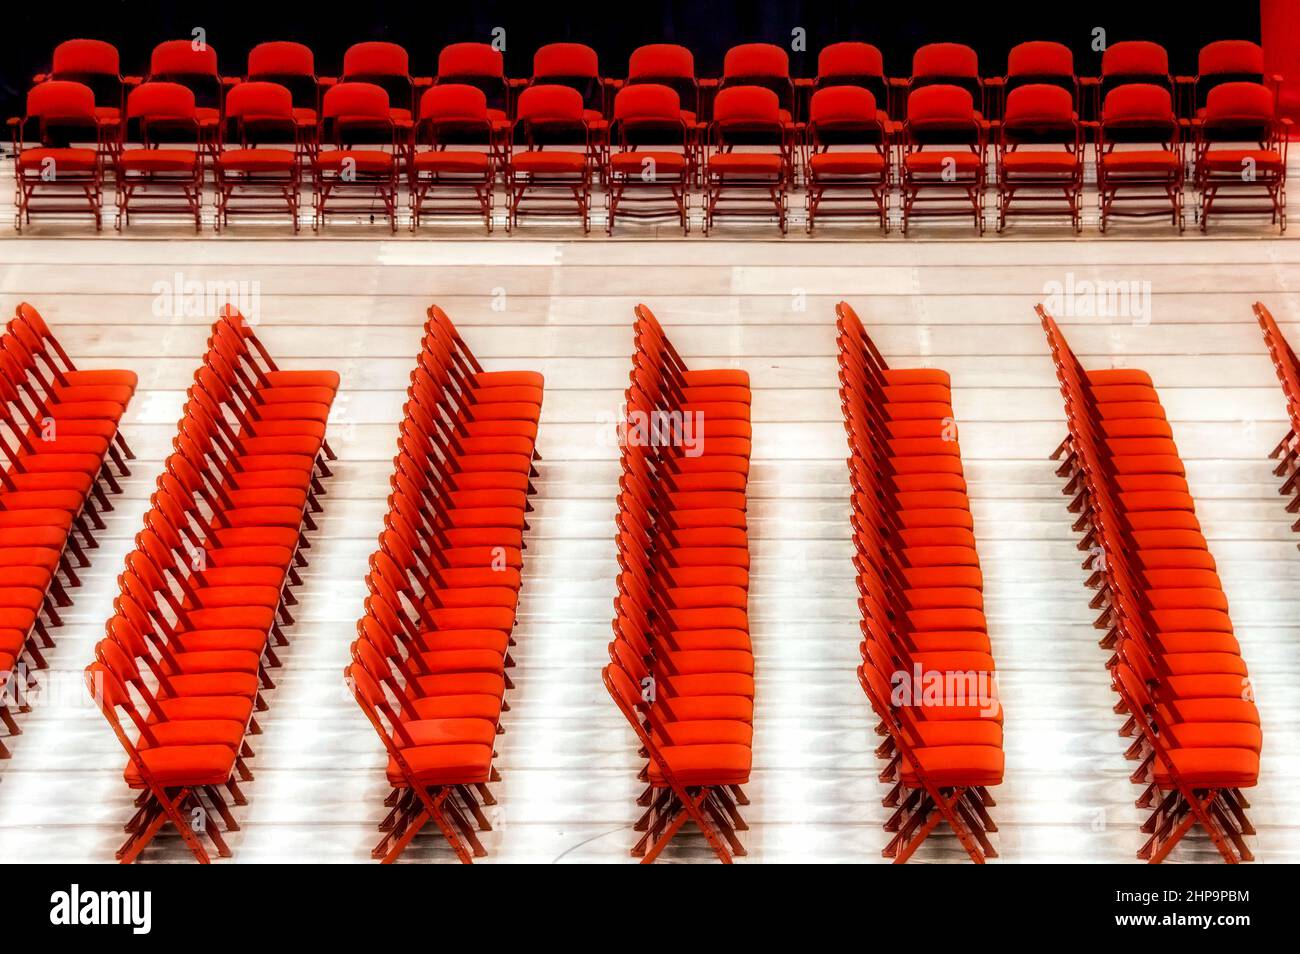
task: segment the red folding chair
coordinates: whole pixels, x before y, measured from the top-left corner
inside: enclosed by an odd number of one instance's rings
[[[313,180],[314,230],[320,230],[330,214],[374,215],[377,207],[394,233],[397,228],[397,196],[399,159],[402,154],[402,130],[394,122],[388,95],[382,86],[364,82],[344,82],[327,88],[323,100],[321,121],[317,137],[322,146],[313,161]]]
[[[917,87],[908,94],[906,120],[903,131],[902,184],[902,230],[906,236],[912,219],[922,217],[963,217],[970,214],[980,235],[984,230],[987,124],[975,108],[971,93],[963,87],[941,84]]]
[[[612,235],[617,218],[659,218],[675,215],[685,234],[689,233],[688,201],[693,137],[677,92],[669,86],[647,83],[636,83],[619,90],[615,97],[612,134],[618,148],[610,154],[606,193],[607,233]]]
[[[488,232],[492,231],[492,212],[496,168],[504,162],[505,146],[481,88],[469,85],[438,83],[425,91],[421,99],[409,169],[409,189],[413,230],[418,227],[424,214],[447,215],[472,214],[481,216]]]
[[[1080,82],[1076,73],[1073,54],[1068,46],[1054,41],[1028,41],[1017,44],[1008,53],[1007,70],[1003,83],[1004,97],[1017,88],[1029,85],[1048,85],[1061,87],[1070,93],[1076,119],[1081,107]]]
[[[521,214],[556,217],[577,214],[585,234],[590,228],[591,187],[593,166],[599,163],[603,146],[588,124],[581,94],[568,86],[544,84],[529,86],[518,97],[514,138],[523,142],[510,155],[506,177],[509,205],[507,212],[507,230],[512,231],[517,225]]]
[[[294,231],[298,231],[299,196],[301,187],[301,158],[305,153],[299,112],[294,107],[292,94],[288,88],[272,82],[250,81],[233,87],[227,95],[224,126],[230,130],[223,139],[216,163],[216,228],[220,230],[229,224],[230,215],[288,215]]]
[[[782,234],[787,230],[788,188],[793,170],[793,141],[790,137],[791,126],[783,117],[777,93],[760,86],[732,86],[719,91],[714,103],[710,150],[706,153],[704,234],[709,234],[718,215],[775,219]]]
[[[405,142],[413,123],[413,113],[415,108],[416,80],[410,73],[408,53],[401,45],[383,41],[367,41],[351,45],[344,53],[342,73],[337,83],[363,83],[378,86],[386,92],[390,105],[390,116],[400,142]],[[327,85],[334,85],[327,80]]]
[[[24,224],[30,224],[33,211],[41,215],[91,215],[97,232],[101,229],[103,196],[103,156],[107,151],[104,135],[105,129],[97,115],[93,91],[87,86],[73,81],[49,80],[32,88],[27,95],[26,117],[13,125],[16,184],[16,202],[15,226],[20,232]]]
[[[891,173],[889,121],[882,117],[875,98],[868,89],[852,85],[831,85],[818,89],[811,97],[807,127],[808,153],[805,162],[807,185],[807,232],[813,233],[818,216],[860,217],[875,215],[883,234],[888,232],[888,199]]]
[[[1097,166],[1101,232],[1106,231],[1112,217],[1169,217],[1181,233],[1184,225],[1183,202],[1184,165],[1180,147],[1181,131],[1169,91],[1154,84],[1129,83],[1116,87],[1106,94],[1098,136],[1098,162]]]
[[[1277,224],[1282,233],[1286,228],[1286,200],[1285,191],[1290,121],[1276,117],[1275,93],[1262,84],[1246,82],[1225,82],[1211,88],[1196,128],[1194,151],[1194,180],[1200,199],[1198,215],[1202,232],[1207,230],[1210,215],[1269,215],[1271,224]]]
[[[1210,91],[1225,83],[1252,83],[1268,86],[1275,94],[1281,83],[1281,77],[1267,72],[1262,48],[1256,42],[1244,40],[1222,40],[1206,44],[1198,53],[1197,76],[1189,78],[1181,78],[1191,95],[1190,107],[1185,114],[1192,118],[1200,118]]]
[[[997,142],[998,232],[1003,231],[1010,215],[1051,216],[1067,214],[1076,233],[1082,230],[1083,154],[1084,143],[1071,92],[1063,86],[1044,84],[1015,85],[1009,92]]]
[[[149,82],[134,88],[128,96],[126,118],[122,126],[122,145],[114,156],[117,204],[116,227],[129,226],[132,213],[187,215],[193,218],[196,232],[201,231],[204,177],[203,158],[215,126],[207,133],[199,118],[193,92],[185,86],[168,82]]]

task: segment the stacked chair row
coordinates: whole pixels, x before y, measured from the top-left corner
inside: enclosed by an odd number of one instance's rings
[[[433,822],[463,864],[487,854],[475,831],[492,829],[482,807],[497,803],[487,784],[501,778],[493,764],[510,678],[522,565],[537,455],[535,447],[543,395],[543,375],[527,371],[485,371],[442,309],[430,307],[418,362],[410,377],[384,525],[365,580],[368,593],[345,675],[352,694],[381,739],[387,755],[388,813],[379,826],[384,835],[371,854],[385,863],[394,863],[424,826]]]
[[[1293,514],[1300,513],[1300,409],[1300,361],[1270,312],[1262,303],[1255,303],[1254,310],[1284,395],[1289,423],[1288,432],[1270,454],[1271,459],[1277,460],[1275,475],[1286,478],[1278,491],[1289,498],[1286,511]],[[1300,519],[1291,527],[1300,533]]]
[[[280,370],[244,318],[228,304],[214,324],[202,362],[196,370],[168,457],[118,581],[114,610],[85,675],[87,688],[127,754],[125,781],[136,795],[136,811],[126,826],[128,837],[115,856],[123,863],[133,862],[169,823],[199,863],[209,863],[208,841],[221,858],[232,854],[222,832],[239,830],[225,795],[240,806],[246,802],[238,783],[252,779],[245,761],[253,754],[246,737],[261,732],[253,713],[267,708],[262,692],[274,686],[269,672],[280,665],[276,648],[288,644],[281,626],[293,624],[291,588],[300,584],[308,541],[333,454],[325,440],[326,422],[340,382],[334,371]]]
[[[946,822],[972,861],[979,863],[998,855],[987,834],[998,830],[987,809],[995,803],[988,789],[1001,783],[1004,769],[1002,710],[997,694],[996,669],[983,608],[982,580],[947,373],[938,369],[890,369],[849,304],[837,305],[840,395],[848,439],[856,579],[863,637],[858,677],[884,737],[875,754],[886,763],[879,780],[893,784],[882,804],[894,810],[883,827],[892,835],[882,854],[896,863],[907,862],[935,828]]]
[[[0,335],[0,417],[4,426],[0,447],[4,459],[0,473],[0,719],[10,736],[21,733],[10,707],[25,712],[27,691],[35,685],[34,670],[48,668],[42,650],[54,646],[49,629],[62,624],[58,610],[71,604],[67,589],[81,585],[75,569],[90,565],[84,550],[98,546],[91,531],[105,528],[100,513],[112,510],[107,493],[121,493],[113,469],[123,476],[130,475],[124,459],[133,457],[118,428],[137,383],[136,374],[122,370],[78,370],[37,311],[24,302]],[[0,743],[0,758],[9,758],[9,750]]]
[[[653,862],[688,821],[695,824],[723,864],[746,852],[736,833],[748,829],[737,807],[749,804],[743,789],[753,766],[754,659],[748,617],[749,558],[746,493],[751,451],[750,390],[747,373],[736,369],[689,370],[648,307],[636,307],[635,340],[624,422],[620,425],[621,470],[616,540],[619,569],[609,664],[603,670],[604,685],[635,732],[645,764],[637,778],[647,784],[637,803],[645,808],[634,829],[644,833],[631,852],[645,863]]]
[[[1016,71],[993,86],[981,78],[973,49],[936,43],[919,52],[912,79],[900,84],[884,76],[879,50],[865,43],[841,43],[824,49],[816,80],[794,81],[784,49],[753,43],[731,50],[722,79],[701,86],[689,50],[660,44],[637,51],[627,80],[608,84],[599,76],[595,52],[574,43],[549,46],[527,82],[505,80],[500,53],[484,45],[460,44],[424,83],[409,76],[406,52],[390,43],[369,43],[350,50],[342,78],[315,78],[310,51],[295,44],[263,44],[240,82],[217,75],[215,52],[171,44],[143,82],[126,82],[116,74],[116,51],[94,41],[68,41],[76,46],[28,94],[25,118],[13,120],[19,228],[37,214],[90,216],[100,228],[107,172],[112,171],[119,229],[139,213],[182,215],[200,228],[210,167],[218,229],[235,216],[281,216],[298,228],[304,186],[309,186],[316,229],[332,214],[379,217],[395,231],[404,194],[412,230],[431,217],[479,217],[490,232],[498,187],[505,195],[507,228],[524,216],[564,216],[589,230],[595,185],[603,186],[608,231],[621,219],[667,219],[689,232],[691,196],[698,195],[707,234],[718,216],[767,219],[786,232],[791,189],[803,182],[809,232],[820,218],[874,219],[887,231],[891,200],[899,207],[904,230],[919,216],[970,217],[982,232],[990,171],[996,183],[999,229],[1014,215],[1064,217],[1080,229],[1085,156],[1094,141],[1102,231],[1115,216],[1168,217],[1181,229],[1189,165],[1202,229],[1211,215],[1261,215],[1285,227],[1286,144],[1291,121],[1277,116],[1275,93],[1255,44],[1234,45],[1196,90],[1194,115],[1179,116],[1177,83],[1169,74],[1167,57],[1135,55],[1146,46],[1117,44],[1105,53],[1114,70],[1094,88],[1095,118],[1087,120],[1070,50],[1057,44],[1025,44],[1012,59]]]
[[[1232,863],[1254,859],[1244,837],[1253,835],[1243,791],[1258,782],[1262,733],[1249,674],[1234,632],[1224,592],[1195,511],[1184,468],[1164,410],[1149,375],[1136,369],[1085,370],[1051,316],[1039,305],[1038,312],[1051,349],[1064,402],[1069,434],[1052,458],[1064,458],[1057,474],[1069,481],[1065,487],[1090,574],[1088,585],[1098,590],[1090,605],[1102,611],[1094,625],[1105,632],[1100,644],[1112,653],[1107,664],[1118,699],[1116,711],[1127,716],[1119,734],[1133,739],[1125,755],[1138,763],[1131,780],[1144,787],[1137,806],[1151,811],[1141,830],[1148,836],[1137,856],[1153,864],[1163,861],[1193,826],[1201,827],[1225,861]]]

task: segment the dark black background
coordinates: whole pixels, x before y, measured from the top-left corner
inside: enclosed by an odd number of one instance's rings
[[[316,51],[318,73],[335,74],[346,46],[365,39],[384,39],[406,45],[415,75],[433,74],[438,49],[450,41],[489,41],[493,27],[505,27],[507,74],[527,77],[533,50],[542,43],[564,40],[585,42],[598,49],[604,74],[625,75],[628,53],[645,42],[683,43],[695,52],[699,76],[718,75],[726,48],[740,42],[769,41],[789,47],[793,27],[807,30],[807,53],[791,53],[794,75],[814,75],[819,48],[845,39],[867,40],[882,48],[890,75],[907,75],[914,48],[929,41],[960,41],[976,47],[984,74],[1002,74],[1010,46],[1027,39],[1055,39],[1074,48],[1079,73],[1096,75],[1100,55],[1090,49],[1093,28],[1105,28],[1109,43],[1124,39],[1153,39],[1167,46],[1175,73],[1194,71],[1196,51],[1209,40],[1233,38],[1259,39],[1260,13],[1256,0],[1243,0],[1209,16],[1196,15],[1192,7],[1144,0],[1102,0],[1040,3],[1023,9],[1013,2],[945,2],[941,0],[883,3],[842,0],[617,0],[613,2],[517,2],[416,0],[325,0],[319,3],[246,2],[147,2],[143,0],[104,0],[96,3],[27,1],[8,4],[0,30],[0,116],[19,111],[32,74],[48,69],[51,50],[61,40],[74,37],[102,38],[120,47],[125,74],[144,73],[152,46],[165,39],[189,38],[194,27],[203,27],[225,73],[243,74],[247,50],[261,40],[289,39],[307,43]]]

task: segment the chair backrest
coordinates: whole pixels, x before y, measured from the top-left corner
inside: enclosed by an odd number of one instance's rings
[[[433,85],[422,94],[418,111],[416,133],[418,142],[434,144],[469,143],[485,145],[491,142],[492,126],[487,104],[487,97],[483,90],[473,85],[456,83]]]
[[[542,84],[530,86],[522,91],[516,105],[517,121],[523,128],[530,146],[552,144],[574,144],[580,140],[585,144],[587,135],[582,94],[569,86]]]
[[[1021,86],[1045,84],[1061,86],[1073,92],[1077,86],[1073,53],[1068,46],[1054,41],[1028,41],[1016,45],[1009,51],[1006,79],[1007,93]]]
[[[55,78],[89,74],[95,74],[120,78],[120,54],[112,43],[94,39],[70,39],[59,44],[54,48],[51,75]]]
[[[489,106],[504,113],[509,109],[508,84],[505,73],[503,53],[490,44],[475,42],[463,42],[446,45],[440,50],[437,61],[437,74],[434,80],[435,85],[449,84],[474,86],[485,93]]]
[[[222,81],[219,71],[217,53],[211,45],[190,40],[172,40],[159,43],[151,53],[148,80],[152,82],[170,82],[184,85],[194,93],[197,105],[212,108],[220,108],[222,98]]]
[[[808,125],[810,136],[815,143],[825,145],[839,143],[884,142],[884,127],[880,120],[875,97],[867,88],[846,85],[824,87],[815,91],[810,99]]]
[[[620,142],[625,146],[636,144],[667,144],[686,149],[687,131],[681,113],[681,102],[676,90],[669,86],[655,83],[642,83],[623,87],[614,99],[614,121]]]
[[[1160,44],[1148,41],[1121,41],[1108,46],[1102,55],[1101,68],[1101,92],[1104,98],[1112,90],[1124,84],[1135,83],[1161,86],[1172,92],[1168,53]]]
[[[409,70],[409,55],[401,45],[384,41],[365,41],[351,46],[345,51],[340,85],[359,82],[375,85],[385,90],[389,98],[391,107],[410,110],[414,109],[413,96],[414,85]]]
[[[754,85],[731,86],[718,91],[713,108],[713,125],[720,142],[725,144],[748,143],[771,144],[783,135],[779,100],[776,93],[766,87]]]
[[[531,85],[557,85],[570,88],[579,93],[583,103],[583,108],[603,113],[604,105],[604,91],[600,75],[598,55],[594,49],[582,43],[563,42],[543,45],[534,52]]]
[[[1074,97],[1070,91],[1060,86],[1036,83],[1017,87],[1008,92],[1002,125],[1003,141],[1009,144],[1032,143],[1077,143],[1079,127],[1074,108]]]
[[[115,46],[107,42],[94,39],[71,39],[58,44],[53,51],[52,66],[48,79],[81,82],[93,90],[97,105],[119,109],[123,107],[124,85],[121,73],[119,52]]]
[[[380,85],[368,82],[350,81],[340,83],[328,89],[323,97],[321,119],[322,141],[333,141],[341,144],[346,138],[353,141],[392,142],[393,129],[388,92]]]
[[[693,53],[686,47],[674,44],[660,43],[643,45],[632,52],[629,59],[626,85],[653,84],[667,86],[677,92],[682,108],[696,115],[699,111],[699,88]]]
[[[199,135],[194,92],[184,85],[168,82],[147,82],[133,89],[128,96],[126,117],[129,125],[137,130],[140,141],[150,145],[165,142],[181,142],[197,144]]]
[[[1194,105],[1198,109],[1205,106],[1209,92],[1222,83],[1241,82],[1261,84],[1265,82],[1266,70],[1263,50],[1259,44],[1248,40],[1220,40],[1208,44],[1199,50]]]
[[[293,96],[288,88],[278,83],[263,81],[253,81],[239,84],[230,90],[226,98],[225,114],[227,123],[235,127],[235,133],[239,140],[294,142],[296,127]]]
[[[1200,129],[1202,137],[1207,140],[1266,142],[1272,138],[1276,116],[1275,94],[1263,84],[1248,82],[1228,82],[1212,87],[1208,92]]]
[[[84,83],[64,80],[50,80],[33,86],[29,91],[26,100],[26,119],[28,123],[35,121],[37,137],[42,144],[56,141],[96,141],[98,137],[95,96],[94,91]]]
[[[817,64],[817,74],[813,85],[818,89],[834,86],[858,86],[868,89],[882,108],[888,103],[889,84],[884,69],[883,55],[876,46],[861,41],[845,41],[828,45],[819,52]]]
[[[937,84],[914,89],[908,94],[906,124],[909,138],[916,144],[977,141],[980,133],[973,97],[969,90],[959,86],[947,84]]]
[[[1129,83],[1112,88],[1105,96],[1101,117],[1103,138],[1111,142],[1169,142],[1177,140],[1178,124],[1169,90],[1161,86],[1147,83]]]
[[[300,43],[289,41],[270,41],[257,44],[248,52],[246,80],[277,83],[289,89],[296,107],[318,109],[319,94],[314,54],[310,47]]]
[[[384,41],[364,41],[351,46],[344,52],[342,79],[346,81],[376,77],[388,77],[409,78],[409,56],[406,50],[398,44]]]

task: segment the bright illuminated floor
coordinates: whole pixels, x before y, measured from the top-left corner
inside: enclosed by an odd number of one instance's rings
[[[25,717],[0,772],[0,861],[109,861],[131,810],[120,747],[81,689],[80,673],[109,613],[115,579],[172,433],[211,318],[159,315],[155,299],[176,281],[257,282],[262,336],[285,366],[336,368],[344,380],[329,438],[340,455],[270,711],[264,714],[241,831],[229,837],[238,862],[368,862],[386,791],[381,744],[344,688],[341,674],[363,598],[362,575],[380,525],[400,406],[427,304],[442,304],[489,367],[540,369],[548,384],[538,449],[545,457],[526,558],[516,660],[487,861],[629,861],[638,762],[632,736],[601,685],[616,569],[612,541],[617,466],[613,427],[630,363],[632,306],[650,304],[692,365],[745,367],[754,385],[751,617],[759,678],[747,861],[876,861],[885,838],[867,705],[853,673],[858,657],[844,436],[836,392],[833,304],[850,300],[891,362],[950,370],[986,582],[987,610],[1006,711],[1007,781],[996,793],[1002,860],[1128,862],[1141,842],[1129,774],[1063,496],[1047,456],[1063,434],[1062,408],[1043,336],[1032,310],[1050,283],[1096,279],[1150,282],[1152,320],[1061,318],[1072,344],[1089,367],[1138,366],[1152,373],[1172,422],[1256,687],[1266,735],[1262,785],[1251,794],[1258,860],[1300,862],[1300,553],[1266,456],[1285,430],[1283,402],[1249,306],[1263,299],[1294,341],[1300,341],[1300,244],[1290,240],[1174,239],[1137,227],[1102,239],[968,239],[966,231],[934,231],[952,240],[828,241],[563,241],[544,231],[514,240],[389,240],[385,230],[337,230],[333,239],[213,238],[141,229],[128,238],[5,237],[0,243],[0,312],[30,300],[85,366],[132,367],[142,383],[123,427],[140,458],[51,655],[53,696]],[[452,861],[447,845],[432,833],[417,840],[405,860]],[[951,836],[933,837],[917,861],[965,860]],[[664,860],[711,861],[701,837],[681,837]],[[1200,835],[1180,846],[1172,860],[1218,860]],[[178,838],[163,837],[145,860],[189,860]]]

